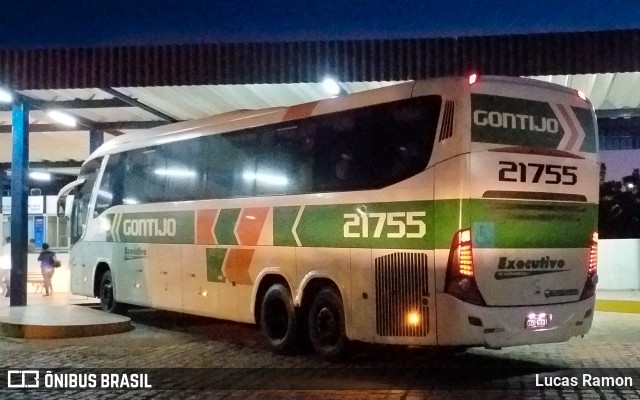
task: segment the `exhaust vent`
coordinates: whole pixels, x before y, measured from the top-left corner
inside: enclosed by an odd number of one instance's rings
[[[418,337],[427,336],[429,327],[428,312],[428,279],[427,258],[426,254],[414,253],[394,253],[375,259],[376,311],[376,331],[379,336],[405,336]]]

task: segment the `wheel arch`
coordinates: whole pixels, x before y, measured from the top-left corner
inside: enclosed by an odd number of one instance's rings
[[[335,289],[340,296],[343,303],[343,307],[345,307],[345,318],[347,313],[345,299],[343,292],[338,284],[332,278],[320,273],[312,273],[307,275],[301,284],[298,294],[294,300],[294,302],[301,310],[302,314],[306,316],[308,310],[311,303],[317,294],[323,289],[327,287]]]
[[[294,295],[293,288],[286,276],[281,270],[274,268],[267,268],[262,271],[260,275],[256,279],[257,285],[254,285],[254,290],[251,303],[251,313],[253,316],[256,324],[260,324],[260,311],[263,298],[268,288],[275,284],[282,284],[291,292],[292,296]]]
[[[110,271],[112,275],[112,279],[116,280],[115,279],[114,274],[110,267],[108,263],[103,261],[99,261],[96,266],[94,271],[93,288],[93,293],[95,297],[99,297],[100,289],[100,284],[103,276],[105,272]],[[115,297],[115,291],[114,294]]]

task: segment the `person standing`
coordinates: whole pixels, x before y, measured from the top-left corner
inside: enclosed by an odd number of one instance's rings
[[[27,246],[28,253],[37,253],[37,249],[36,247],[35,240],[31,238],[28,244],[28,248]]]
[[[10,291],[11,260],[11,243],[10,245],[11,238],[7,237],[2,249],[0,260],[0,269],[1,273],[0,276],[5,294],[5,297],[9,297]]]
[[[52,285],[51,281],[55,270],[55,266],[57,262],[55,253],[49,250],[49,245],[46,243],[42,243],[42,250],[38,258],[41,264],[41,270],[43,277],[45,294],[42,296],[49,296],[52,292]]]

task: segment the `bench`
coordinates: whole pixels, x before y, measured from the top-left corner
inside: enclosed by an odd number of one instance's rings
[[[43,277],[41,273],[28,273],[27,276],[27,284],[31,284],[35,289],[35,293],[39,293],[38,292],[43,290],[44,288],[44,282]]]

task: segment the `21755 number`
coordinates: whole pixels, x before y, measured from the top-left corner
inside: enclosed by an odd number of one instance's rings
[[[519,163],[507,161],[499,161],[499,165],[505,166],[499,170],[499,180],[507,182],[526,182],[537,183],[542,182],[549,184],[576,185],[577,181],[577,167],[573,166],[564,166],[551,164],[531,163]]]

